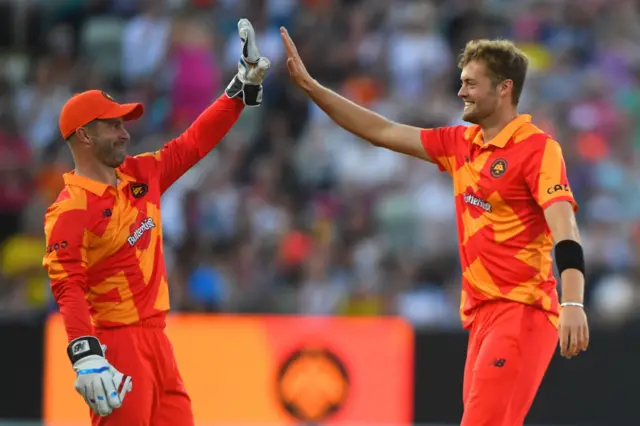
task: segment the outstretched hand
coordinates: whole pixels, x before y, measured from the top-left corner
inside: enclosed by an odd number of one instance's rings
[[[316,81],[311,77],[299,55],[298,51],[286,28],[281,27],[280,31],[282,40],[287,54],[287,66],[292,82],[306,91],[310,91]]]
[[[270,61],[265,57],[260,56],[256,41],[255,31],[251,23],[248,19],[242,18],[238,23],[238,32],[240,37],[242,50],[238,64],[238,71],[236,75],[226,88],[225,93],[230,98],[240,97],[247,106],[259,106],[262,102],[262,95],[263,91],[262,84],[270,67]]]
[[[242,49],[241,58],[238,67],[239,73],[243,73],[242,78],[244,83],[256,85],[261,85],[271,64],[268,58],[260,56],[259,50],[257,46],[255,31],[249,19],[243,18],[237,24],[239,36],[240,36]]]

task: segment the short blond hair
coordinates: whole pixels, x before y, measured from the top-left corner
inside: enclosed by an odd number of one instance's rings
[[[460,56],[458,66],[461,69],[471,62],[475,61],[479,61],[485,64],[493,82],[496,85],[508,79],[513,81],[512,103],[516,105],[518,104],[526,78],[529,61],[525,54],[510,41],[499,39],[494,40],[482,39],[469,41],[466,45],[464,50]]]

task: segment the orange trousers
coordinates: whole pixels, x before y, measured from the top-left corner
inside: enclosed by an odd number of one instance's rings
[[[464,375],[463,394],[464,411],[461,426],[522,426],[558,344],[558,335],[556,327],[550,322],[545,312],[530,306],[514,302],[497,301],[488,303],[479,307],[471,327]]]
[[[136,325],[96,330],[96,335],[103,344],[107,345],[106,358],[114,367],[124,374],[132,377],[132,391],[127,394],[121,407],[114,410],[110,416],[101,417],[91,413],[92,426],[194,426],[194,422],[190,399],[186,391],[175,360],[172,346],[164,331],[164,318],[151,318]]]

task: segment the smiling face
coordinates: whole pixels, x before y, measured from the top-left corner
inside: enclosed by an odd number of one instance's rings
[[[77,135],[80,139],[89,144],[92,153],[99,162],[111,168],[115,168],[121,165],[124,161],[127,155],[126,146],[130,140],[130,136],[124,126],[124,120],[120,118],[95,120],[84,128],[78,129]]]
[[[504,93],[499,90],[500,85],[496,85],[488,73],[485,64],[480,61],[472,61],[465,66],[461,73],[461,87],[457,95],[464,101],[464,109],[462,115],[462,120],[475,124],[479,124],[485,119],[495,114],[502,102],[506,101],[510,103],[510,90]]]
[[[511,109],[518,104],[526,76],[528,61],[525,55],[510,42],[502,40],[475,40],[468,43],[461,57],[458,65],[461,70],[461,85],[458,95],[464,102],[464,107],[462,119],[473,124],[479,124],[507,108]]]

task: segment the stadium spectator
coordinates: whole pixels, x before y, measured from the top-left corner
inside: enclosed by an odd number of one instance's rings
[[[17,32],[0,44],[12,47],[0,53],[4,82],[0,87],[0,239],[8,240],[0,259],[13,259],[17,248],[30,241],[29,217],[60,188],[59,174],[72,166],[62,151],[56,127],[61,104],[74,92],[99,87],[121,99],[145,99],[146,117],[132,129],[132,153],[155,149],[186,126],[222,89],[221,84],[235,71],[237,40],[234,23],[243,15],[254,21],[263,52],[274,64],[265,86],[265,108],[245,112],[238,125],[204,162],[179,180],[163,197],[165,247],[174,310],[403,315],[419,326],[459,327],[456,314],[460,283],[450,182],[419,161],[376,150],[335,127],[289,85],[278,34],[278,25],[287,24],[312,74],[335,89],[393,119],[425,127],[460,123],[461,102],[457,99],[456,56],[469,37],[511,37],[531,57],[532,71],[522,96],[522,112],[532,112],[538,125],[561,142],[573,188],[581,209],[577,212],[589,267],[587,303],[601,312],[595,317],[619,327],[639,311],[636,267],[640,254],[640,54],[640,7],[632,0],[582,2],[579,8],[568,0],[447,0],[406,1],[324,0],[168,0],[162,1],[106,0],[87,2],[71,0],[33,2],[24,25],[7,26]],[[30,291],[0,293],[0,298],[24,298],[18,309],[46,311],[48,305]],[[6,282],[12,268],[2,267],[0,281]]]

